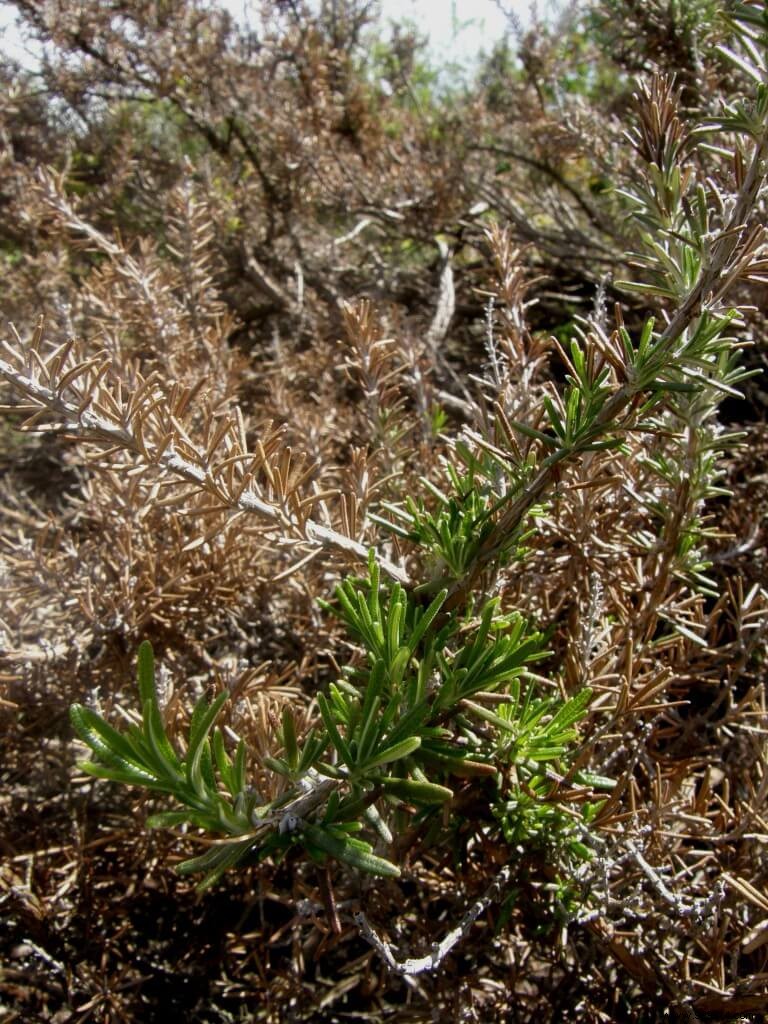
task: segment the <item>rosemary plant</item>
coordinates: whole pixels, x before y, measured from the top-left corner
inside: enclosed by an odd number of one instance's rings
[[[83,705],[74,705],[70,714],[76,731],[95,756],[80,766],[92,775],[165,793],[180,807],[152,816],[151,826],[190,825],[228,837],[201,856],[182,863],[181,872],[204,871],[203,888],[215,882],[225,870],[240,863],[280,855],[297,844],[319,862],[330,856],[376,876],[399,875],[400,867],[373,847],[386,852],[409,818],[446,829],[456,826],[450,807],[462,780],[473,779],[509,844],[527,841],[551,848],[557,846],[576,860],[590,855],[577,822],[596,809],[588,802],[583,813],[560,809],[557,793],[592,695],[587,687],[568,701],[538,695],[528,667],[546,655],[544,640],[519,614],[499,615],[497,598],[487,601],[478,615],[440,615],[448,594],[444,588],[425,608],[398,584],[385,588],[372,552],[366,579],[342,582],[326,610],[341,616],[354,639],[364,648],[366,659],[317,696],[319,721],[299,742],[291,709],[285,709],[282,726],[282,756],[266,758],[267,766],[284,777],[286,785],[279,799],[263,802],[248,784],[244,744],[230,757],[216,719],[228,695],[220,694],[210,705],[202,697],[194,712],[185,751],[177,752],[167,738],[155,690],[152,649],[147,642],[140,647],[138,674],[143,721],[121,734]],[[586,794],[589,784],[606,781],[579,777]]]
[[[589,857],[589,823],[601,807],[593,792],[612,782],[571,770],[581,722],[588,713],[592,690],[585,686],[566,700],[544,695],[531,666],[548,655],[545,637],[518,612],[503,613],[493,585],[503,568],[523,559],[538,517],[567,466],[595,453],[622,451],[630,433],[649,437],[645,466],[660,481],[657,495],[643,500],[655,529],[635,538],[642,549],[660,552],[666,572],[710,589],[701,543],[707,532],[699,517],[702,501],[717,493],[717,455],[733,438],[720,431],[714,418],[719,400],[745,377],[737,362],[739,315],[723,301],[735,280],[761,279],[766,269],[762,231],[745,226],[762,187],[768,146],[765,27],[753,4],[733,5],[730,21],[748,56],[722,52],[758,83],[755,99],[685,131],[673,83],[659,76],[638,91],[639,125],[629,138],[640,158],[640,177],[618,193],[638,231],[638,251],[628,258],[639,274],[623,286],[673,307],[663,327],[650,315],[634,338],[619,313],[613,333],[589,324],[561,354],[567,370],[564,387],[544,395],[536,418],[526,422],[510,417],[497,399],[486,437],[470,432],[452,445],[445,492],[426,480],[424,497],[384,503],[374,521],[416,548],[422,564],[418,579],[372,549],[365,577],[342,581],[325,613],[339,615],[364,656],[317,697],[317,721],[307,735],[299,736],[290,708],[282,715],[282,754],[264,761],[284,781],[280,797],[265,801],[248,783],[244,746],[229,754],[216,720],[227,695],[196,707],[185,749],[176,750],[166,736],[154,686],[152,649],[145,643],[138,654],[142,721],[121,734],[80,704],[72,708],[72,724],[94,755],[82,768],[95,776],[144,787],[170,798],[178,807],[152,816],[150,825],[191,825],[226,837],[180,870],[204,872],[203,886],[212,885],[229,867],[300,848],[320,863],[330,857],[377,876],[398,876],[397,836],[414,823],[430,834],[458,829],[467,786],[473,787],[485,824],[515,850],[528,843],[550,852],[560,867]],[[736,139],[733,150],[706,144],[719,158],[732,161],[740,189],[731,203],[689,162],[717,132]],[[307,541],[334,545],[360,556],[360,545],[306,520],[292,525]],[[246,480],[231,501],[267,517],[284,516],[253,495]],[[189,479],[205,480],[212,470],[190,468],[174,454],[174,467]],[[45,389],[29,385],[27,393],[39,399]],[[99,426],[104,437],[116,436],[116,427]]]
[[[716,534],[705,503],[722,494],[721,457],[739,437],[718,425],[718,407],[748,376],[739,362],[747,330],[745,309],[730,305],[734,286],[768,281],[768,258],[761,218],[768,161],[768,7],[764,0],[728,1],[717,16],[720,57],[752,91],[686,126],[676,81],[659,73],[638,85],[636,124],[627,135],[633,165],[614,188],[612,203],[633,251],[605,261],[623,266],[626,279],[612,283],[643,306],[578,321],[563,342],[541,342],[537,354],[558,349],[563,380],[512,380],[514,359],[492,352],[492,373],[457,383],[462,397],[433,389],[456,305],[450,251],[440,240],[440,295],[432,326],[407,348],[384,336],[370,302],[343,308],[340,289],[348,269],[323,284],[327,253],[364,236],[369,218],[318,248],[314,270],[300,240],[313,232],[286,221],[282,243],[276,225],[291,197],[275,184],[298,168],[326,166],[301,156],[338,100],[336,84],[308,120],[293,125],[294,102],[283,98],[291,162],[264,163],[247,125],[264,123],[265,113],[205,121],[221,104],[190,105],[194,74],[175,74],[159,83],[219,156],[238,144],[253,167],[212,192],[213,213],[229,226],[228,259],[296,332],[343,319],[348,335],[347,381],[365,400],[336,437],[332,387],[289,435],[278,385],[271,405],[242,414],[236,384],[243,375],[220,302],[199,311],[215,292],[207,210],[178,189],[179,228],[166,247],[177,262],[165,267],[166,241],[133,254],[81,214],[65,172],[36,176],[42,250],[50,219],[94,254],[96,284],[77,298],[107,333],[103,352],[69,339],[47,349],[41,323],[29,342],[5,342],[0,374],[21,397],[26,429],[58,430],[87,446],[99,445],[104,494],[119,495],[119,508],[134,508],[139,486],[146,505],[134,518],[151,538],[149,510],[189,504],[206,526],[190,538],[176,519],[167,529],[180,567],[163,576],[164,549],[151,547],[144,591],[119,561],[135,544],[126,531],[111,577],[126,589],[124,606],[92,603],[89,571],[65,605],[85,611],[79,653],[87,651],[107,613],[133,639],[160,622],[184,638],[252,582],[254,560],[262,557],[258,586],[322,565],[306,592],[328,596],[327,554],[349,572],[320,608],[334,640],[343,627],[351,654],[332,682],[313,695],[308,724],[287,703],[256,771],[246,741],[231,743],[222,722],[228,692],[198,701],[185,739],[171,739],[157,690],[152,646],[138,647],[138,712],[122,731],[81,703],[71,706],[72,726],[91,754],[80,768],[97,778],[146,789],[164,802],[149,826],[201,830],[208,848],[179,866],[209,888],[231,868],[289,856],[396,879],[431,845],[460,859],[471,837],[503,870],[433,954],[401,964],[361,917],[357,926],[393,969],[412,974],[437,963],[491,901],[508,894],[514,864],[535,861],[565,904],[578,891],[583,924],[623,908],[611,894],[611,875],[631,861],[679,917],[703,922],[723,892],[694,902],[678,899],[642,850],[615,828],[610,863],[599,831],[612,814],[638,818],[619,805],[641,755],[623,742],[649,736],[644,715],[673,714],[682,702],[668,683],[676,664],[654,656],[670,638],[707,647],[706,598],[720,597],[710,576],[709,543]],[[668,834],[695,844],[667,858],[689,880],[713,870],[680,822],[726,820],[728,803],[709,778],[679,775],[668,788],[693,794]],[[565,621],[565,600],[547,578],[551,562],[578,563],[567,537],[569,501],[601,489],[593,565],[573,570],[575,625]],[[537,349],[525,323],[521,258],[496,291],[523,356]],[[32,586],[61,589],[40,572],[31,542],[4,539]],[[584,641],[579,671],[568,672],[569,645],[580,629],[602,635],[601,665],[590,674],[591,638]],[[720,850],[733,839],[762,841],[735,803],[733,832],[720,825],[706,841]],[[733,914],[732,963],[763,944],[762,916],[752,932]],[[618,945],[611,925],[600,939],[652,991],[644,958]],[[644,821],[663,822],[663,788],[648,770]],[[597,207],[553,167],[549,173],[603,231]],[[210,586],[193,619],[162,619],[164,604],[186,606]],[[327,416],[314,452],[296,455],[296,436],[315,430],[315,417]],[[317,201],[329,233],[349,193],[345,184],[332,204]],[[119,361],[120,333],[127,315],[146,320]],[[143,60],[112,61],[108,46],[99,65],[131,78]],[[322,295],[331,310],[304,322],[306,294]],[[327,57],[293,61],[297,67],[336,69],[337,43]],[[245,219],[268,225],[265,238],[238,240]],[[665,963],[709,963],[692,944]],[[365,196],[380,154],[373,144],[359,189]],[[722,873],[764,915],[762,894]],[[532,599],[525,593],[532,551],[540,557]],[[254,187],[264,196],[230,208],[230,198]],[[266,271],[256,254],[293,252]],[[621,785],[585,766],[609,773],[626,753]],[[387,207],[374,226],[398,223],[406,214]],[[143,353],[154,345],[174,357],[156,366]],[[496,227],[484,238],[498,258],[504,233]],[[451,438],[445,397],[464,423]],[[277,360],[291,380],[299,348]],[[707,966],[695,984],[709,992],[716,972]],[[296,299],[272,277],[296,277]],[[113,317],[102,316],[116,290],[123,297]],[[199,360],[180,377],[177,368],[194,352]],[[751,594],[737,614],[756,617]],[[713,656],[708,671],[718,674],[727,657]],[[241,604],[238,622],[250,623],[251,604]],[[333,133],[360,141],[346,122]],[[491,300],[488,321],[491,350],[496,308]],[[84,446],[82,471],[98,462]],[[682,641],[674,649],[682,664],[690,652]],[[37,628],[47,604],[24,627]],[[248,62],[242,96],[253,86]],[[253,784],[271,772],[269,789]],[[280,557],[299,551],[288,569]]]

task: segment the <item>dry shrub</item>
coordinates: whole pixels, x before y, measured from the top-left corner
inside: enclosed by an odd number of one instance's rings
[[[7,268],[3,375],[8,382],[1,540],[4,859],[0,882],[9,1020],[266,1019],[526,1020],[723,1019],[761,1012],[766,1000],[767,875],[765,426],[757,387],[735,413],[749,422],[747,445],[722,426],[722,398],[743,385],[734,355],[749,342],[764,350],[764,323],[753,307],[765,280],[762,164],[768,136],[750,101],[763,68],[757,3],[730,5],[693,21],[664,4],[604,3],[520,38],[519,63],[487,62],[484,86],[448,101],[409,102],[413,89],[385,94],[365,68],[366,4],[267,3],[253,32],[240,32],[225,13],[194,2],[99,5],[17,0],[25,21],[52,45],[41,70],[44,101],[25,72],[3,65],[1,254]],[[571,750],[536,775],[489,752],[498,694],[465,694],[461,709],[441,712],[491,772],[429,775],[453,797],[438,813],[381,803],[394,838],[376,849],[403,869],[400,877],[373,878],[279,836],[273,859],[247,863],[201,898],[170,869],[184,856],[217,849],[194,829],[177,838],[142,828],[145,798],[78,773],[65,711],[76,700],[118,722],[131,715],[136,652],[142,639],[154,645],[165,729],[181,750],[200,694],[228,694],[220,735],[249,749],[249,795],[278,820],[282,801],[300,802],[294,776],[273,768],[291,752],[286,712],[300,744],[324,725],[322,697],[335,681],[365,677],[366,644],[317,603],[365,570],[372,547],[391,602],[398,582],[412,615],[446,589],[436,627],[453,625],[451,657],[468,648],[489,599],[546,634],[546,656],[524,677],[560,705],[592,691]],[[313,775],[310,825],[320,828],[334,782]],[[718,146],[701,146],[694,125],[721,118]],[[627,71],[642,72],[631,116]],[[586,60],[604,88],[577,77]],[[449,540],[429,526],[450,515]],[[405,954],[434,968],[405,971]],[[682,61],[677,86],[663,72]],[[744,310],[728,324],[728,302]]]

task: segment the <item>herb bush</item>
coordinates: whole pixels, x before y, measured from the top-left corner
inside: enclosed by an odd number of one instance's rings
[[[6,825],[2,933],[11,966],[1,984],[13,1020],[149,1020],[172,1011],[190,1020],[504,1020],[727,1019],[761,1012],[768,997],[765,655],[766,614],[762,292],[768,269],[764,231],[768,134],[768,7],[762,2],[682,5],[605,0],[506,40],[464,89],[440,87],[407,31],[369,45],[370,12],[364,3],[267,3],[249,32],[199,2],[104,6],[18,0],[19,15],[49,49],[34,74],[4,62],[2,245],[7,281],[1,374],[7,383],[2,535]]]

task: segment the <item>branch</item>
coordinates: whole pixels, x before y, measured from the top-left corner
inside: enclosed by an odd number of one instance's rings
[[[376,949],[392,972],[401,975],[414,975],[435,970],[458,942],[467,935],[472,925],[491,903],[498,899],[509,882],[511,875],[511,866],[505,865],[497,875],[482,897],[475,901],[464,914],[459,925],[449,931],[441,942],[433,944],[430,953],[423,957],[398,961],[393,951],[393,946],[380,938],[372,928],[363,912],[354,913],[354,919],[362,936]]]
[[[608,233],[613,225],[609,225],[596,206],[587,200],[582,193],[555,168],[548,161],[539,159],[529,154],[525,154],[505,146],[477,144],[470,147],[477,152],[490,152],[496,155],[505,156],[524,164],[552,179],[557,185],[569,194],[581,209],[593,226],[602,232]]]
[[[180,437],[178,424],[172,413],[172,402],[166,398],[163,408],[155,389],[147,386],[149,379],[140,381],[124,408],[108,393],[109,403],[124,421],[118,422],[92,410],[95,392],[87,387],[85,401],[69,401],[55,390],[24,374],[8,362],[0,360],[0,376],[33,401],[32,406],[23,411],[31,412],[30,426],[34,425],[42,411],[49,410],[65,419],[56,429],[82,439],[105,443],[136,453],[146,462],[190,482],[212,495],[225,507],[256,515],[296,538],[322,548],[336,549],[362,563],[367,563],[369,549],[365,545],[299,514],[290,494],[285,494],[281,503],[267,501],[256,492],[253,470],[261,468],[271,480],[273,473],[265,455],[250,454],[239,441],[237,425],[231,420],[221,434],[220,443],[228,443],[226,467],[210,465],[210,455]],[[410,582],[406,570],[377,553],[377,562],[389,576],[405,586]],[[103,379],[106,364],[96,367],[97,360],[90,360],[89,365],[81,364],[79,374],[67,373],[66,387],[71,389],[75,378],[95,369],[96,385]],[[144,403],[148,403],[149,411],[143,421]],[[140,401],[132,401],[140,394]]]
[[[728,223],[713,243],[707,267],[656,341],[654,352],[668,359],[673,356],[674,345],[708,305],[712,306],[721,300],[726,289],[747,270],[750,260],[762,242],[762,233],[754,230],[747,232],[749,210],[754,209],[765,175],[764,167],[768,156],[768,128],[757,143],[749,168]],[[486,567],[496,559],[528,512],[541,498],[560,474],[562,463],[581,453],[581,447],[576,445],[557,452],[545,461],[535,477],[497,522],[481,547],[475,560],[464,578],[453,585],[443,610],[448,611],[462,603]],[[629,379],[607,400],[594,421],[591,441],[614,426],[621,425],[621,420],[644,386],[629,373]]]

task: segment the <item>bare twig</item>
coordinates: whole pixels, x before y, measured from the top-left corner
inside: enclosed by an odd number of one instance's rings
[[[480,915],[495,901],[499,899],[510,880],[512,873],[510,866],[504,865],[484,894],[468,908],[458,925],[449,931],[439,943],[434,943],[429,953],[423,957],[397,960],[391,944],[381,939],[373,929],[362,911],[355,914],[354,918],[361,935],[379,952],[389,969],[394,973],[402,975],[416,975],[437,969],[448,954],[468,933],[471,927]]]

